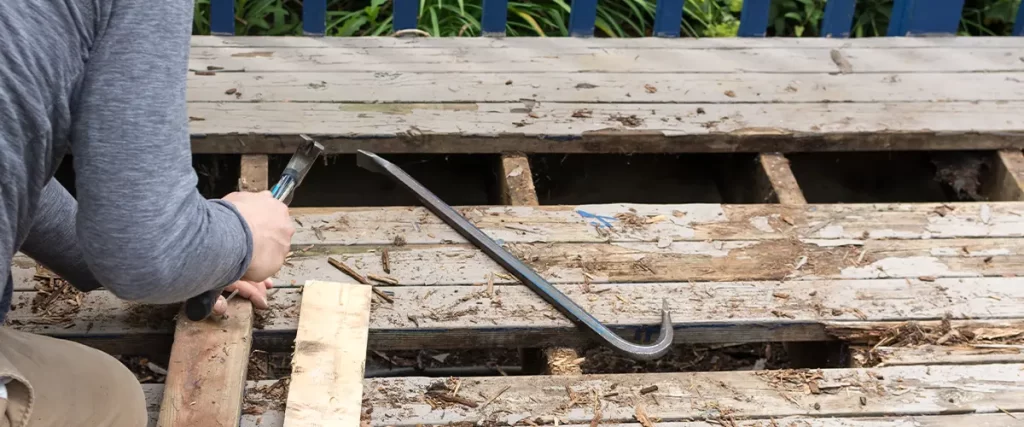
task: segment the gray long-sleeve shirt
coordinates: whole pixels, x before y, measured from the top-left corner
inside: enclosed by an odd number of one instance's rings
[[[197,177],[192,167],[186,107],[186,77],[193,8],[193,0],[4,0],[0,2],[0,287],[0,321],[8,313],[11,297],[10,265],[15,252],[24,252],[82,289],[102,286],[122,299],[151,303],[177,302],[238,280],[248,268],[253,239],[245,221],[230,202],[204,199],[196,189]],[[74,160],[77,202],[52,178],[60,161],[69,152]]]

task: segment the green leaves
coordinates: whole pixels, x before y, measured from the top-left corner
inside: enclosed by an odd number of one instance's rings
[[[385,36],[392,33],[392,0],[328,0],[327,36]],[[302,0],[235,0],[236,35],[301,35]],[[473,37],[481,34],[482,0],[420,0],[418,27],[435,37]],[[509,0],[507,36],[569,36],[567,27],[572,0]],[[743,0],[685,0],[680,32],[687,37],[735,37],[738,29]],[[599,0],[595,26],[597,37],[642,37],[651,35],[657,0]],[[815,37],[819,35],[827,0],[773,0],[770,9],[768,36]],[[1021,0],[966,0],[960,30],[962,35],[1009,35]],[[857,0],[852,32],[853,37],[885,36],[894,0]],[[210,0],[195,0],[193,34],[210,34]]]

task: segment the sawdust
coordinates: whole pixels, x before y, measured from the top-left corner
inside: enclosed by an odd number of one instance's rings
[[[49,324],[68,322],[81,310],[85,294],[81,293],[68,282],[60,278],[55,274],[38,266],[35,278],[36,293],[31,302],[31,312],[37,315],[38,323]]]
[[[261,385],[247,390],[243,403],[242,414],[255,415],[263,414],[268,410],[283,411],[286,406],[287,396],[290,383],[290,378],[283,378],[271,384]]]
[[[854,338],[867,341],[873,345],[869,348],[862,348],[852,356],[863,366],[875,366],[883,362],[883,357],[876,351],[880,347],[913,347],[925,345],[952,346],[963,346],[991,344],[1019,344],[1024,343],[1024,329],[1006,328],[990,328],[973,326],[969,325],[956,328],[952,327],[949,313],[938,324],[930,323],[908,322],[902,323],[894,327],[878,331],[867,331]]]
[[[141,383],[163,383],[167,375],[167,358],[166,354],[161,360],[151,360],[148,356],[132,355],[120,355],[115,357],[136,376],[137,380]]]
[[[638,127],[644,124],[644,120],[635,114],[629,115],[616,114],[609,117],[609,119],[618,122],[624,126],[629,127]]]
[[[129,326],[133,327],[160,330],[173,330],[176,317],[180,310],[180,304],[160,305],[148,305],[132,303],[128,305],[125,314],[125,323]]]
[[[760,369],[782,369],[790,367],[790,362],[781,344],[775,343],[755,343],[732,345],[681,345],[673,346],[669,353],[660,359],[652,361],[638,361],[622,356],[606,347],[595,347],[587,349],[582,353],[583,361],[578,363],[584,374],[627,373],[691,372],[729,371]]]

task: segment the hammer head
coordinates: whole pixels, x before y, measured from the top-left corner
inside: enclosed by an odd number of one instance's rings
[[[299,135],[305,141],[300,144],[287,165],[286,170],[295,170],[294,177],[296,181],[295,186],[298,187],[302,182],[316,160],[322,153],[324,149],[322,145],[306,135]]]

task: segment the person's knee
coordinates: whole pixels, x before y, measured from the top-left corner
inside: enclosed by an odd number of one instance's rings
[[[108,404],[103,405],[111,411],[109,422],[110,427],[145,427],[148,423],[148,418],[147,404],[144,392],[138,380],[130,370],[113,357],[104,353],[97,351],[99,358],[103,359],[102,371],[106,373],[107,380],[105,386]]]

